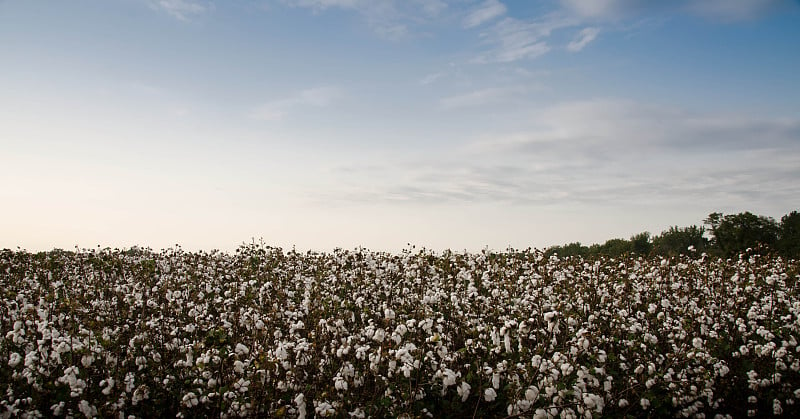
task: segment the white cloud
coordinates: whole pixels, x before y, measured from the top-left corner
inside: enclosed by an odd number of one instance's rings
[[[436,16],[440,15],[443,11],[447,9],[448,7],[447,3],[441,0],[415,0],[415,2],[422,10],[426,15],[431,16]]]
[[[702,1],[688,2],[685,8],[691,13],[713,19],[725,21],[736,21],[752,19],[777,9],[783,6],[787,6],[790,2],[783,0],[706,0]]]
[[[598,28],[592,27],[587,27],[580,31],[574,39],[567,45],[567,49],[573,52],[577,52],[583,49],[587,45],[591,42],[595,40],[598,35],[600,31]]]
[[[413,28],[426,22],[430,19],[438,16],[448,7],[446,2],[439,0],[416,0],[412,1],[404,0],[282,0],[283,3],[291,7],[307,8],[319,13],[332,8],[337,8],[352,11],[362,16],[372,30],[380,36],[390,40],[398,40],[408,37],[412,32]]]
[[[771,11],[792,5],[792,0],[678,0],[662,1],[640,0],[560,0],[563,8],[584,19],[617,20],[647,12],[678,13],[687,13],[716,20],[729,21],[736,21],[756,18]]]
[[[550,48],[545,39],[549,37],[553,31],[577,25],[578,20],[557,14],[548,14],[537,20],[529,22],[507,17],[494,25],[481,35],[490,46],[489,50],[478,56],[474,61],[480,63],[500,62],[505,63],[526,59],[532,59],[540,56],[548,52]]]
[[[348,8],[355,8],[363,5],[369,2],[361,0],[285,0],[283,2],[292,6],[310,8],[321,11],[331,7]]]
[[[632,13],[637,12],[648,5],[654,3],[648,0],[561,0],[562,6],[573,13],[583,18],[598,19],[614,19],[626,16]]]
[[[507,10],[504,4],[497,0],[487,0],[474,10],[467,15],[462,24],[467,28],[475,27],[505,14]]]
[[[522,89],[500,88],[487,88],[463,94],[447,97],[440,100],[440,106],[444,109],[450,110],[460,108],[484,106],[491,104],[496,104],[510,99],[514,94],[522,91]]]
[[[165,12],[178,19],[183,21],[187,21],[194,17],[202,14],[210,10],[213,7],[207,3],[194,0],[153,0],[149,2],[151,8]]]
[[[508,133],[488,134],[466,147],[451,149],[445,154],[428,153],[422,157],[349,168],[333,174],[337,185],[327,198],[351,202],[425,203],[470,202],[571,206],[576,204],[613,205],[621,211],[636,205],[683,208],[687,205],[711,210],[735,207],[758,208],[765,201],[776,207],[791,207],[800,193],[800,185],[795,181],[800,174],[800,120],[697,112],[669,106],[618,99],[597,99],[565,103],[532,111],[528,129]],[[495,98],[498,92],[487,90],[454,99],[454,105],[471,105]]]
[[[426,76],[419,80],[419,84],[422,85],[428,85],[433,83],[440,79],[440,78],[444,76],[444,73],[438,72],[439,73],[434,73],[426,75]]]
[[[525,150],[564,149],[581,150],[588,158],[599,151],[603,154],[624,154],[658,150],[675,152],[752,150],[785,149],[800,151],[800,119],[765,118],[741,115],[707,114],[692,112],[680,108],[616,99],[596,99],[563,103],[535,111],[531,124],[536,127],[524,133],[486,139],[471,146],[477,150],[520,151]]]
[[[268,121],[276,121],[284,119],[292,109],[299,107],[327,107],[344,94],[341,88],[329,86],[321,86],[300,91],[289,97],[265,103],[253,109],[249,114],[250,118]]]

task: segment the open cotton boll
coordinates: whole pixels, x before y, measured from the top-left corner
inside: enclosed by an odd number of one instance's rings
[[[484,392],[484,397],[485,401],[490,402],[494,401],[496,399],[497,395],[497,394],[494,388],[487,388]]]

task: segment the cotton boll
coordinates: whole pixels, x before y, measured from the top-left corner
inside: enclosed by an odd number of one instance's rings
[[[530,386],[527,390],[526,389],[525,396],[526,400],[530,402],[534,402],[538,399],[539,393],[539,391],[537,387]]]
[[[19,365],[22,360],[22,356],[18,353],[15,352],[11,354],[9,358],[8,365],[12,368],[17,367],[15,366]]]
[[[241,343],[237,343],[235,347],[235,352],[236,354],[241,356],[248,355],[249,353],[249,348]]]
[[[643,410],[647,410],[650,406],[650,402],[648,399],[644,398],[643,397],[640,401],[640,405]]]
[[[496,399],[497,395],[497,394],[494,388],[487,388],[484,392],[484,397],[485,401],[490,402],[494,401]]]
[[[471,388],[471,387],[467,382],[462,382],[459,386],[458,385],[457,392],[461,398],[461,402],[465,402],[469,396]]]

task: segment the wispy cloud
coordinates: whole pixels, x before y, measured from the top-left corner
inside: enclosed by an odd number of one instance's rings
[[[753,207],[764,200],[792,207],[800,191],[800,118],[785,119],[694,112],[679,108],[618,99],[596,99],[565,103],[531,112],[530,129],[508,134],[488,135],[463,149],[416,159],[385,161],[378,165],[350,165],[330,174],[342,185],[325,198],[352,202],[435,203],[474,202],[563,206],[583,203],[616,205],[641,204],[679,207],[689,202],[703,209],[725,206]]]
[[[436,72],[438,73],[432,73],[425,76],[421,79],[419,80],[419,84],[422,85],[428,85],[433,83],[440,79],[440,78],[444,76],[444,73],[440,72]]]
[[[484,106],[504,102],[510,99],[515,95],[523,92],[522,88],[486,88],[443,98],[440,101],[440,105],[443,109],[450,110],[462,108]]]
[[[536,127],[528,132],[488,139],[472,145],[483,152],[490,150],[518,153],[527,150],[534,152],[551,149],[584,150],[588,157],[596,153],[607,154],[627,153],[631,150],[652,152],[677,151],[692,151],[714,152],[718,150],[743,150],[790,149],[800,152],[800,119],[770,118],[735,115],[694,113],[680,108],[616,99],[596,99],[563,103],[536,111],[531,123]]]
[[[485,31],[482,35],[489,47],[487,51],[477,57],[474,61],[480,63],[500,62],[505,63],[526,59],[532,59],[547,53],[551,49],[546,40],[553,31],[577,25],[579,23],[576,19],[552,13],[533,21],[523,21],[518,19],[507,17],[493,25],[489,30]]]
[[[793,2],[789,0],[705,0],[701,1],[689,0],[680,0],[659,2],[647,0],[597,0],[593,1],[577,0],[561,0],[562,7],[574,14],[586,19],[615,20],[626,18],[644,13],[687,13],[704,17],[715,20],[730,21],[738,21],[756,18],[783,7],[791,7]]]
[[[627,17],[648,8],[661,7],[656,5],[658,3],[647,0],[595,0],[591,1],[579,0],[560,0],[560,2],[565,9],[582,18],[595,19],[617,19]]]
[[[504,4],[497,0],[487,0],[468,14],[465,18],[463,22],[464,27],[469,28],[475,27],[505,14],[507,10]]]
[[[567,45],[567,49],[572,52],[577,52],[582,50],[588,44],[596,39],[600,31],[598,28],[592,27],[588,27],[581,30],[571,42]]]
[[[393,40],[403,39],[410,35],[411,29],[429,20],[438,16],[448,7],[447,3],[441,0],[416,0],[412,1],[388,0],[282,0],[283,3],[291,7],[309,8],[318,14],[328,9],[337,8],[352,11],[362,16],[375,33],[386,39]]]
[[[728,22],[755,19],[775,10],[792,5],[792,1],[780,0],[740,0],[736,1],[726,0],[707,0],[698,2],[687,2],[685,8],[691,13],[714,19]]]
[[[213,6],[205,2],[194,0],[150,0],[150,6],[151,8],[162,11],[182,21],[188,21],[195,17],[205,13],[210,10]]]
[[[329,86],[321,86],[300,91],[293,95],[285,98],[268,102],[254,108],[249,114],[251,118],[260,120],[271,121],[276,121],[284,119],[292,109],[300,107],[327,107],[344,94],[341,88]]]

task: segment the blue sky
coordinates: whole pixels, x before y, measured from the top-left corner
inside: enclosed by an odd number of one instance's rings
[[[130,245],[230,250],[253,237],[283,248],[327,250],[337,247],[397,251],[411,244],[437,249],[526,248],[578,241],[589,243],[700,222],[709,213],[750,211],[777,218],[800,207],[800,7],[797,2],[776,0],[701,1],[581,0],[515,1],[489,0],[299,0],[245,1],[167,0],[0,1],[0,182],[0,247],[39,249]]]

